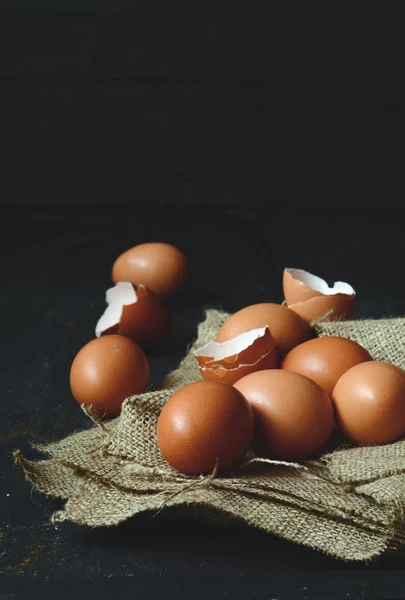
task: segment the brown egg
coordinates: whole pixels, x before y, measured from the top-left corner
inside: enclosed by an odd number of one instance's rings
[[[278,369],[274,369],[253,373],[239,380],[234,387],[240,391],[252,406],[255,418],[255,432],[252,448],[258,455],[285,460],[299,460],[307,458],[319,451],[330,437],[334,426],[334,416],[332,404],[329,396],[312,380],[299,374]]]
[[[283,276],[283,287],[285,299],[287,306],[310,324],[320,321],[345,320],[350,318],[354,312],[355,292],[353,288],[347,283],[338,281],[334,283],[333,287],[329,287],[326,281],[317,276],[300,269],[285,268]]]
[[[179,293],[184,287],[188,278],[188,263],[183,253],[172,245],[164,243],[144,243],[129,249],[118,257],[113,265],[112,276],[114,283],[121,281],[130,282],[136,285],[142,284],[158,296],[165,298],[171,298]]]
[[[92,405],[96,411],[109,417],[113,417],[119,414],[122,402],[129,396],[144,392],[147,386],[149,375],[149,367],[147,359],[141,348],[134,341],[119,335],[110,335],[93,340],[83,347],[76,356],[72,364],[70,375],[70,382],[72,394],[79,404]]]
[[[331,336],[329,337],[322,337],[310,340],[298,346],[289,352],[284,358],[281,364],[282,369],[299,373],[312,379],[316,382],[330,395],[341,376],[353,366],[360,363],[373,360],[367,350],[355,342],[345,338]]]
[[[349,439],[359,445],[375,445],[391,443],[405,437],[405,373],[402,369],[387,363],[374,361],[356,365],[345,373],[337,383],[332,396],[336,412],[337,421],[344,435]]]
[[[106,299],[108,306],[96,326],[96,336],[119,334],[130,338],[144,348],[150,348],[162,342],[169,332],[170,320],[168,310],[159,298],[142,285],[136,286],[128,282],[118,282],[116,286],[107,290]]]
[[[248,374],[259,370],[275,368],[278,362],[275,347],[275,343],[267,326],[244,333],[230,341],[222,343],[212,341],[194,352],[201,374],[205,380],[218,381],[231,385]]]
[[[252,440],[254,424],[252,410],[243,396],[233,387],[222,383],[205,381],[199,381],[186,386],[175,393],[164,406],[158,420],[157,429],[157,441],[162,455],[170,465],[181,472],[189,474],[207,474],[213,471],[217,463],[220,470],[226,470],[238,464],[242,459]]]
[[[249,306],[242,309],[229,317],[219,330],[216,340],[218,342],[225,342],[245,332],[258,328],[268,326],[271,334],[275,341],[279,356],[282,356],[295,346],[310,338],[312,334],[311,330],[308,324],[304,321],[295,313],[285,306],[272,303],[262,303]]]

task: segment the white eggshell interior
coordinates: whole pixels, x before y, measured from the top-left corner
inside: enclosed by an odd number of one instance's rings
[[[254,341],[265,335],[266,330],[269,327],[265,326],[265,327],[252,330],[241,334],[233,339],[220,343],[214,340],[194,352],[195,357],[201,356],[213,358],[213,360],[221,360],[240,353],[247,348],[252,345]]]
[[[319,277],[303,270],[291,268],[286,268],[287,272],[296,280],[309,287],[313,290],[322,293],[323,295],[330,296],[337,294],[354,295],[355,291],[352,286],[347,283],[338,281],[331,287],[329,287],[326,281]]]
[[[123,307],[133,304],[137,302],[137,296],[134,286],[129,282],[118,282],[115,286],[107,290],[106,295],[107,308],[97,323],[95,331],[96,337],[100,337],[103,332],[120,323]]]

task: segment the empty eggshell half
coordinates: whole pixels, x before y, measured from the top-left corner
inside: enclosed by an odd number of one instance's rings
[[[353,315],[355,298],[356,293],[352,286],[347,283],[338,281],[331,287],[322,278],[300,269],[286,268],[283,275],[283,287],[285,299],[287,306],[299,315],[307,322],[312,325],[322,320],[326,321],[339,320],[347,320]]]
[[[169,313],[160,299],[142,285],[135,286],[129,282],[118,282],[115,286],[107,290],[106,295],[107,308],[97,323],[95,333],[97,337],[110,334],[119,334],[130,338],[144,348],[151,347],[162,341],[169,331],[170,323]]]
[[[212,341],[194,352],[202,377],[207,380],[226,383],[231,385],[246,375],[260,370],[276,368],[277,364],[277,355],[275,347],[275,342],[271,335],[269,328],[266,326],[243,333],[228,341],[221,343]]]

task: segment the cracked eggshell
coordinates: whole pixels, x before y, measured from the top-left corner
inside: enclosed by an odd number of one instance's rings
[[[106,301],[108,305],[104,313],[96,325],[96,337],[112,334],[118,334],[130,338],[144,348],[152,347],[163,341],[170,329],[170,317],[167,309],[159,298],[142,285],[135,286],[129,282],[120,282],[115,286],[106,291]]]
[[[329,287],[326,281],[310,273],[300,269],[286,268],[283,275],[283,287],[285,299],[287,306],[307,322],[313,324],[319,321],[346,320],[352,317],[354,311],[355,295],[355,291],[348,283],[336,281],[333,286]]]
[[[354,310],[354,297],[332,296],[334,297],[322,297],[314,298],[306,302],[290,305],[289,308],[295,312],[303,319],[311,325],[314,325],[320,321],[348,320],[352,317]]]
[[[245,332],[258,328],[268,326],[275,342],[277,351],[280,357],[284,356],[291,349],[312,337],[312,331],[308,324],[298,315],[286,306],[273,303],[262,303],[248,306],[231,315],[219,329],[216,339],[217,342],[225,342]]]
[[[272,369],[277,367],[277,356],[274,340],[271,335],[269,328],[265,326],[242,334],[231,340],[221,343],[212,341],[194,352],[202,377],[209,381],[218,381],[232,385],[241,378],[251,373],[265,369]]]

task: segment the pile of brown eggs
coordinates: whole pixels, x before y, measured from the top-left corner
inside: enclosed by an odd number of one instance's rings
[[[283,278],[284,304],[265,303],[248,306],[229,317],[219,330],[216,339],[193,352],[203,379],[180,389],[167,401],[158,420],[157,441],[162,455],[171,466],[184,473],[192,474],[211,473],[215,468],[222,472],[237,466],[250,447],[258,456],[281,460],[301,460],[322,451],[335,429],[350,442],[361,445],[387,444],[405,437],[405,372],[391,364],[374,361],[366,349],[349,339],[336,337],[315,337],[312,325],[320,320],[343,320],[352,317],[356,292],[348,283],[338,282],[331,287],[322,279],[299,269],[285,269]],[[146,391],[149,378],[149,365],[143,350],[162,343],[170,328],[170,317],[164,302],[182,290],[187,282],[189,269],[185,256],[170,244],[150,243],[137,246],[122,254],[114,263],[112,275],[115,286],[107,291],[107,308],[96,326],[96,337],[79,352],[72,365],[70,378],[72,393],[80,404],[90,405],[101,414],[110,417],[118,415],[124,398]]]
[[[123,400],[129,396],[142,393],[146,390],[149,380],[149,364],[144,351],[161,344],[170,332],[170,314],[164,301],[171,299],[185,287],[189,273],[188,263],[183,253],[172,245],[161,243],[146,243],[131,248],[118,257],[113,266],[112,278],[115,285],[106,292],[107,308],[95,327],[96,338],[83,347],[74,359],[71,369],[70,377],[71,391],[79,404],[90,405],[101,415],[113,417],[119,414]]]

